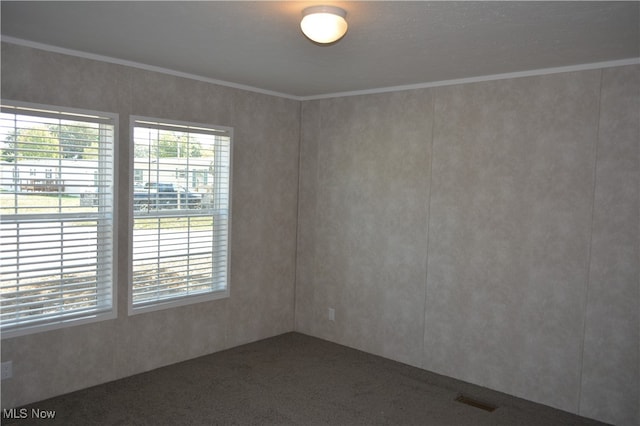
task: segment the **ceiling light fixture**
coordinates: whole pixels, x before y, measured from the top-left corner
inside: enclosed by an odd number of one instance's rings
[[[313,6],[306,8],[302,11],[303,17],[300,25],[303,33],[311,40],[321,44],[333,43],[343,37],[347,30],[346,11],[338,7],[332,6]]]

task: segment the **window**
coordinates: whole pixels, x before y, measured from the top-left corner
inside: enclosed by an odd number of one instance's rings
[[[2,167],[0,177],[0,229],[1,247],[0,286],[1,325],[4,338],[79,323],[115,317],[115,289],[113,283],[114,236],[113,177],[116,116],[85,111],[55,110],[50,107],[3,102],[0,117],[0,159]],[[84,202],[88,193],[91,203]]]
[[[143,184],[133,183],[132,194],[133,213],[131,286],[129,312],[136,313],[228,296],[230,211],[230,188],[232,145],[232,129],[196,124],[162,121],[132,116],[133,169],[142,171]],[[192,182],[191,173],[176,173],[180,170],[195,170],[210,178]]]

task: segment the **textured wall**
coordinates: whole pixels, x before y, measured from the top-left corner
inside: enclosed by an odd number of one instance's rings
[[[430,139],[433,107],[430,92],[408,91],[382,95],[343,98],[303,103],[303,145],[301,160],[301,189],[298,272],[296,295],[297,327],[302,331],[415,365],[420,364],[425,290],[429,174],[430,170]],[[328,306],[336,309],[336,323],[328,321]]]
[[[296,308],[296,327],[300,331],[576,413],[619,424],[637,424],[638,379],[638,240],[638,93],[638,66],[469,84],[426,90],[303,102]],[[327,307],[336,308],[336,322],[328,321]]]
[[[638,195],[640,174],[639,120],[640,114],[640,73],[637,67],[604,70],[602,74],[601,107],[597,156],[589,285],[587,295],[586,319],[580,412],[586,416],[614,420],[622,424],[640,424],[639,356],[638,338],[632,338],[639,333],[640,308],[638,303],[639,241],[638,221],[640,216]]]
[[[450,87],[437,90],[428,270],[424,365],[427,369],[575,412],[579,389],[585,292],[588,270],[595,149],[597,139],[599,71],[593,71]]]
[[[120,121],[117,189],[126,195],[130,184],[128,118],[130,114],[214,124],[234,127],[233,207],[230,298],[127,317],[127,267],[130,256],[128,242],[129,203],[125,195],[118,198],[118,215],[121,226],[118,230],[118,319],[2,340],[2,360],[13,360],[14,378],[2,382],[2,408],[39,400],[292,330],[295,265],[297,194],[298,184],[299,102],[227,88],[197,81],[7,44],[2,44],[2,97],[8,99],[118,113]]]

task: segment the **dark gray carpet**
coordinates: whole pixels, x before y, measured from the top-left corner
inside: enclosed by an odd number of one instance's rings
[[[454,380],[422,370],[298,333],[290,333],[47,400],[25,407],[30,414],[32,409],[56,411],[55,420],[3,420],[3,424],[118,425],[207,425],[218,424],[251,425],[543,425],[596,425],[601,423]],[[459,393],[499,407],[492,412],[454,401]]]

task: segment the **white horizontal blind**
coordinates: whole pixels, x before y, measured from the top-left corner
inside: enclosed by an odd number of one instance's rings
[[[228,264],[230,203],[231,133],[226,129],[183,123],[159,122],[151,119],[133,118],[133,197],[133,248],[131,305],[134,311],[152,309],[177,302],[182,304],[203,296],[224,294],[228,287]]]
[[[109,117],[3,104],[0,116],[0,162],[0,230],[1,246],[0,257],[1,311],[0,315],[3,334],[18,333],[72,320],[92,318],[113,311],[112,258],[113,254],[113,156],[115,120]]]

